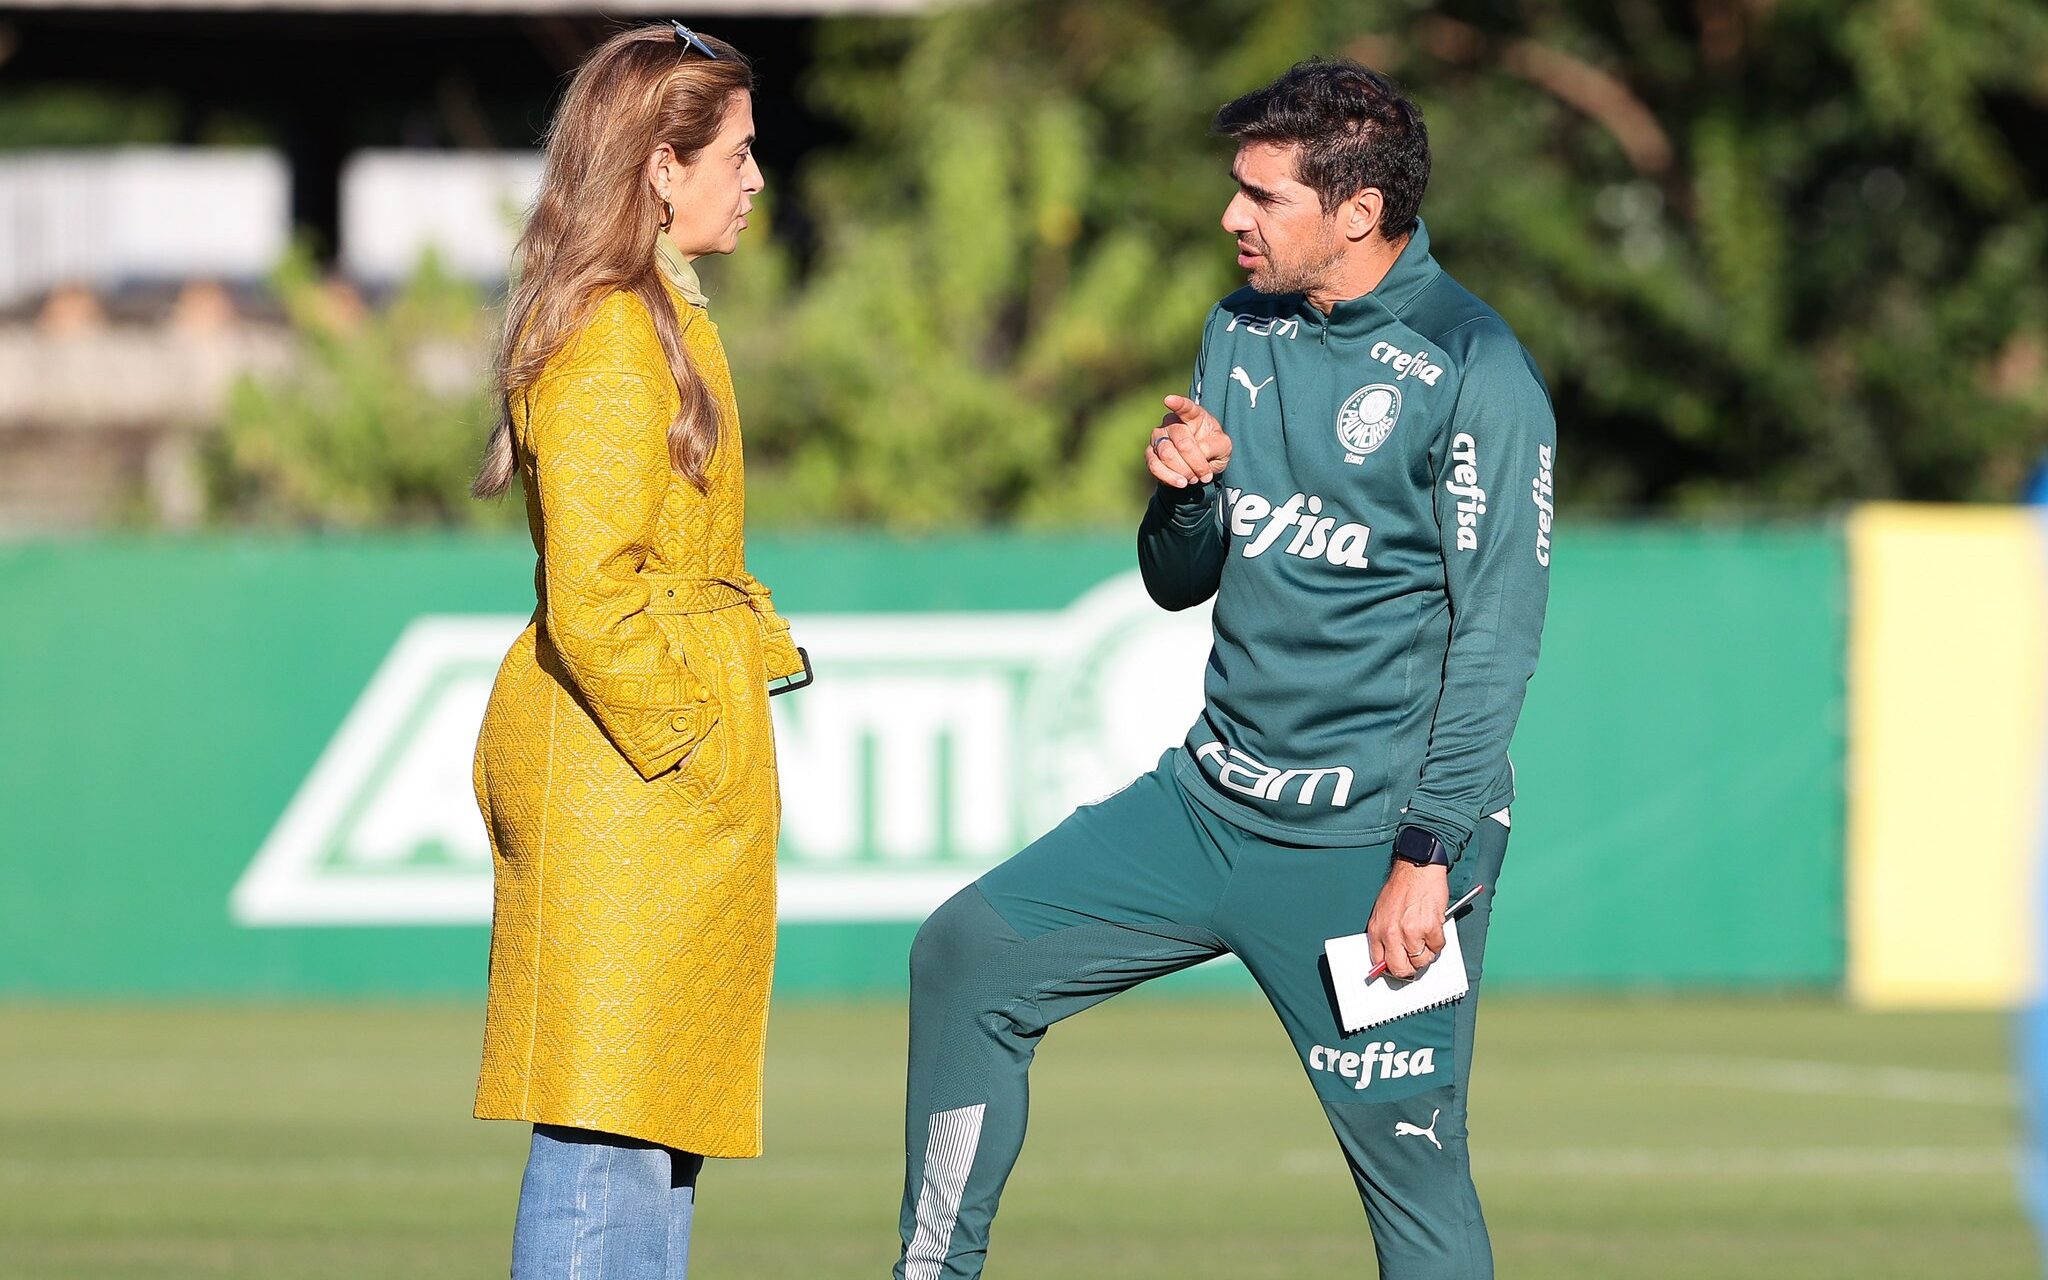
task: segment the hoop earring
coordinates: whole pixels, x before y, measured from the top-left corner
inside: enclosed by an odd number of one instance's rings
[[[666,200],[662,200],[664,213],[659,225],[659,229],[665,231],[670,227],[673,221],[675,212],[673,204]]]

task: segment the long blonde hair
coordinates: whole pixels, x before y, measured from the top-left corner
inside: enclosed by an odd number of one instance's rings
[[[665,211],[643,173],[654,146],[666,142],[685,165],[715,138],[738,94],[753,89],[752,67],[730,44],[700,36],[718,55],[714,59],[683,43],[667,25],[624,29],[595,50],[576,70],[546,132],[546,165],[535,205],[516,249],[517,270],[498,348],[494,390],[501,412],[471,491],[479,498],[504,494],[517,469],[509,412],[511,398],[532,383],[609,292],[624,289],[639,297],[652,317],[682,403],[667,435],[671,465],[700,487],[720,432],[718,406],[682,346],[682,324],[659,277],[654,247]]]

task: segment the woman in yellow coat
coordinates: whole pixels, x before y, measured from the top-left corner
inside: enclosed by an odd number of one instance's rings
[[[495,892],[484,1052],[475,1115],[535,1124],[514,1236],[514,1277],[681,1277],[701,1159],[759,1154],[764,1036],[773,953],[779,799],[768,695],[806,679],[807,667],[744,558],[742,448],[729,371],[690,261],[733,250],[762,177],[754,159],[750,68],[732,47],[676,25],[625,30],[594,52],[575,75],[548,132],[546,173],[521,246],[499,366],[507,418],[494,432],[476,492],[498,495],[518,476],[536,553],[536,613],[501,665],[477,745],[476,790],[494,850]]]

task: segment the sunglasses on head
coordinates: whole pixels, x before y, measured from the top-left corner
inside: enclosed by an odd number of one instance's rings
[[[678,43],[694,49],[714,60],[718,60],[719,56],[703,39],[679,21],[671,20],[671,25],[675,39]]]

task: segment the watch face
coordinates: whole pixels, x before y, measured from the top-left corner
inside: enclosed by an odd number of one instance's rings
[[[1418,828],[1408,827],[1400,830],[1394,843],[1394,853],[1405,860],[1422,866],[1448,860],[1442,857],[1443,850],[1440,842],[1435,836]]]

